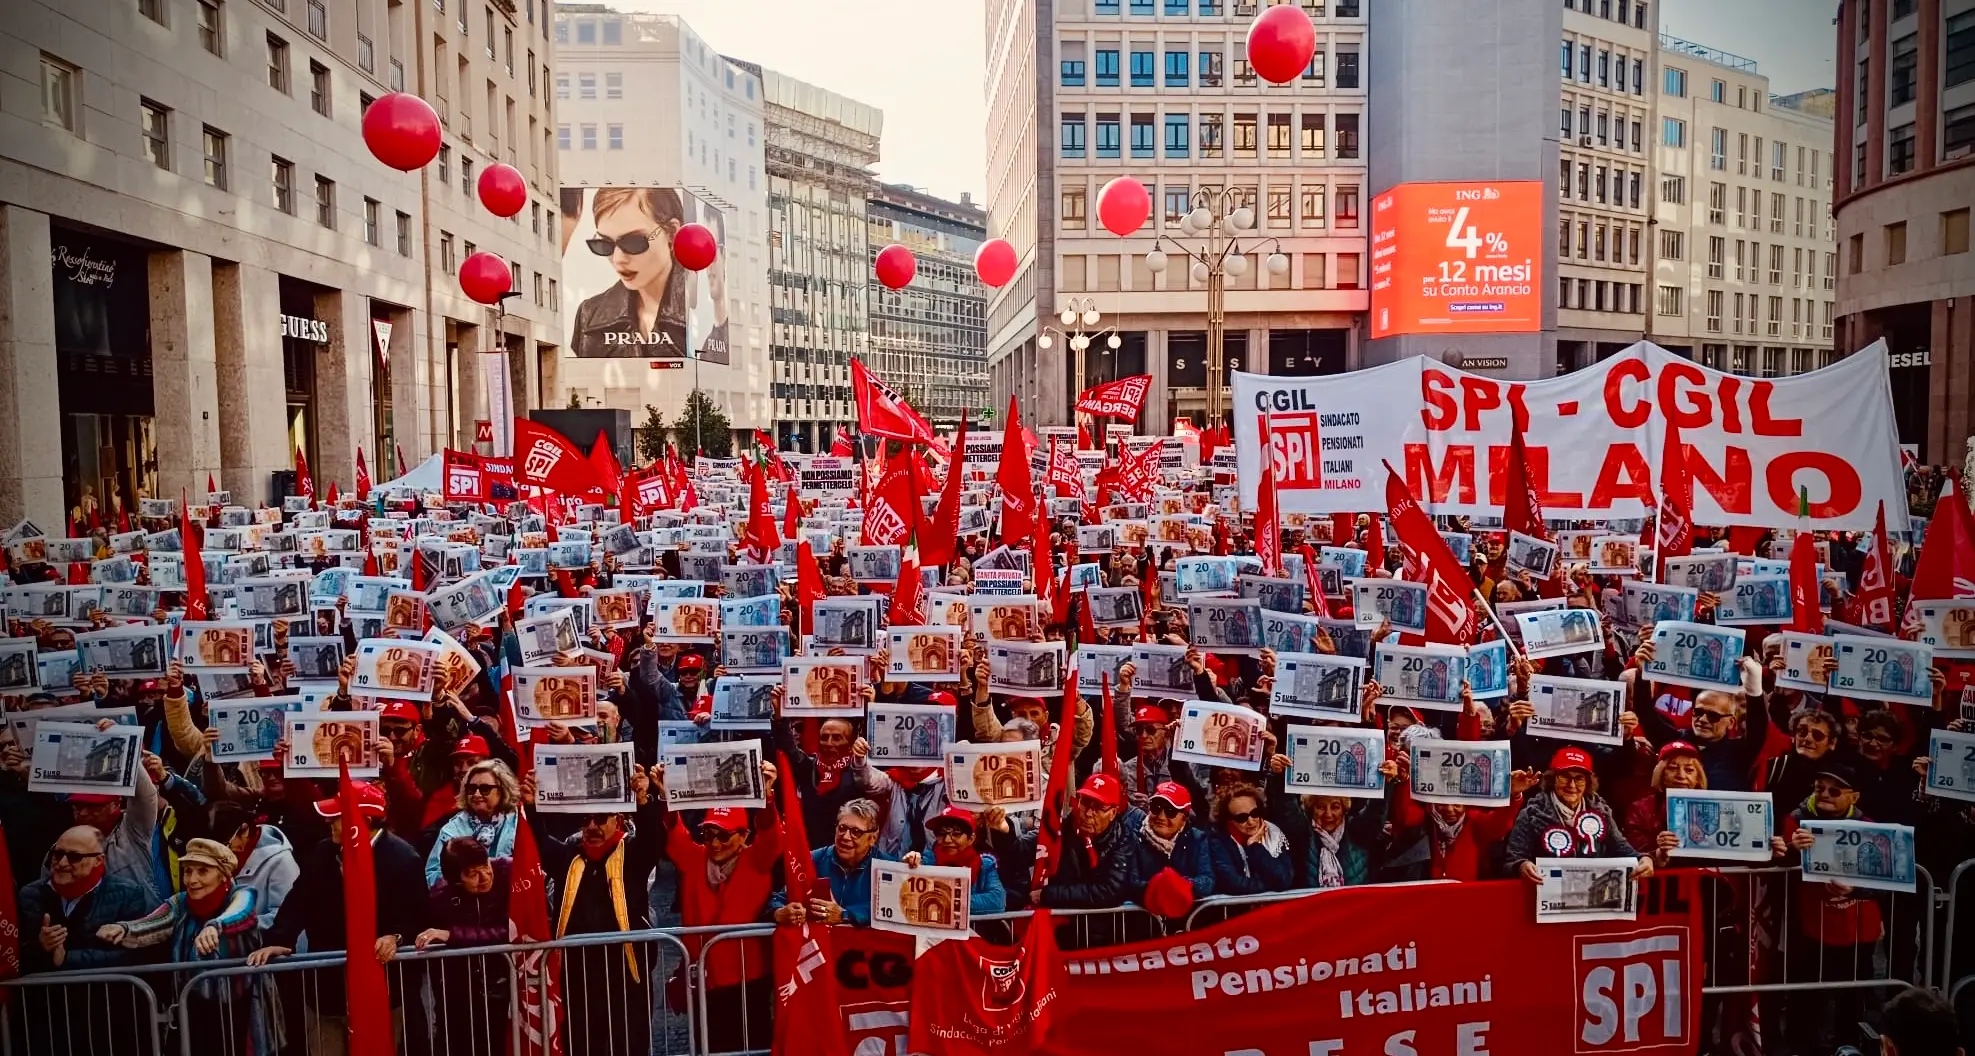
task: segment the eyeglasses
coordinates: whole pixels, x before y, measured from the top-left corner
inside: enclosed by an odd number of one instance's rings
[[[613,238],[598,234],[585,241],[587,246],[593,254],[600,256],[609,256],[616,250],[620,249],[628,255],[638,255],[646,252],[650,247],[652,240],[650,234],[631,233]]]
[[[934,840],[957,840],[972,836],[971,831],[962,827],[950,825],[941,827],[933,832]]]
[[[103,852],[78,852],[56,849],[50,852],[50,861],[55,864],[81,864],[91,859],[104,857]]]
[[[1154,816],[1167,817],[1184,815],[1185,811],[1177,807],[1156,800],[1148,804],[1148,812]]]
[[[861,838],[867,836],[875,835],[877,830],[873,828],[863,828],[856,826],[840,824],[835,827],[838,835],[849,835]]]
[[[1696,708],[1691,713],[1691,721],[1696,723],[1705,722],[1709,724],[1728,721],[1732,717],[1731,713],[1707,711]]]
[[[469,795],[477,795],[490,796],[498,792],[500,786],[496,784],[475,783],[465,786]]]
[[[706,826],[700,830],[702,841],[710,843],[716,840],[721,840],[742,836],[745,830],[727,830],[712,826]]]
[[[1822,742],[1830,739],[1830,734],[1822,728],[1805,726],[1799,728],[1792,733],[1794,737],[1815,742]]]
[[[1258,811],[1249,811],[1236,813],[1231,812],[1225,815],[1227,821],[1238,825],[1262,819],[1262,814]]]
[[[617,815],[613,813],[599,813],[587,815],[583,819],[585,824],[593,824],[601,828],[607,825]]]

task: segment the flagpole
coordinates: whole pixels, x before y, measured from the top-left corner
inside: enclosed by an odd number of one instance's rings
[[[1492,606],[1482,594],[1479,587],[1471,585],[1472,595],[1479,604],[1483,612],[1514,654],[1517,659],[1527,661],[1527,656],[1508,633],[1496,614]]]

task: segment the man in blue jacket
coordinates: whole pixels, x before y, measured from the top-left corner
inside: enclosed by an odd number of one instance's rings
[[[870,861],[895,861],[874,849],[879,835],[880,809],[874,800],[859,797],[839,807],[832,844],[811,851],[818,886],[806,903],[788,904],[785,887],[779,887],[771,899],[774,920],[781,924],[798,924],[808,920],[826,924],[849,923],[863,927],[870,923],[871,880]],[[822,884],[828,883],[828,898],[823,897]]]
[[[1189,824],[1193,803],[1191,793],[1177,782],[1167,781],[1158,785],[1148,800],[1143,823],[1131,835],[1127,886],[1129,897],[1138,904],[1153,908],[1147,897],[1147,886],[1161,873],[1170,871],[1190,887],[1192,901],[1205,898],[1214,892],[1212,863],[1204,833]]]
[[[157,906],[134,881],[113,874],[105,865],[105,844],[99,829],[81,824],[62,833],[49,853],[49,877],[26,884],[18,896],[21,967],[27,972],[104,970],[144,960],[143,951],[124,949],[97,937],[103,925],[140,918]],[[128,987],[111,987],[97,993],[97,1001],[72,1001],[65,987],[26,987],[15,996],[28,1052],[53,1056],[80,1056],[93,1053],[132,1054],[140,1051],[139,1033],[131,1028],[140,1013]]]

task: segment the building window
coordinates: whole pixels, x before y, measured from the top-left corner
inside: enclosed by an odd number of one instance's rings
[[[564,73],[555,75],[556,98],[565,100],[570,98],[571,81],[568,74]]]
[[[1133,114],[1130,119],[1131,131],[1131,149],[1133,158],[1151,158],[1155,156],[1155,133],[1154,114]]]
[[[1189,12],[1190,0],[1165,0],[1164,13],[1170,16],[1186,16]]]
[[[1267,117],[1267,137],[1268,149],[1272,157],[1287,157],[1292,149],[1292,128],[1290,123],[1291,115],[1284,113],[1269,113]],[[1340,131],[1340,148],[1342,135]],[[1343,115],[1339,115],[1341,123]]]
[[[1199,154],[1203,158],[1220,158],[1223,152],[1223,115],[1216,113],[1206,113],[1199,116],[1200,148]]]
[[[1968,252],[1969,246],[1969,231],[1970,209],[1966,207],[1941,213],[1941,234],[1942,255],[1954,255]]]
[[[141,147],[143,156],[160,169],[170,170],[169,120],[170,109],[146,99],[140,101],[141,117]]]
[[[1561,77],[1567,81],[1573,77],[1573,63],[1574,49],[1571,43],[1567,40],[1561,43]]]
[[[271,160],[272,203],[279,211],[292,215],[294,211],[294,167],[292,163],[275,155]]]
[[[1085,61],[1080,59],[1072,60],[1061,60],[1059,65],[1061,86],[1070,87],[1080,87],[1085,85]]]
[[[1355,185],[1339,185],[1335,197],[1335,212],[1336,226],[1341,229],[1356,229],[1359,223],[1359,187]]]
[[[285,94],[289,91],[289,56],[288,45],[280,38],[270,34],[267,38],[267,79],[270,86],[276,90]]]
[[[1060,128],[1061,156],[1067,158],[1083,158],[1085,154],[1085,121],[1082,115],[1062,117]]]
[[[364,241],[368,244],[375,246],[380,244],[381,233],[380,226],[381,203],[374,199],[366,197],[364,201],[363,219],[364,229]]]
[[[329,68],[311,59],[310,64],[310,100],[312,109],[321,116],[330,116],[331,93]]]
[[[1218,87],[1222,85],[1223,73],[1223,54],[1217,51],[1210,52],[1204,51],[1198,53],[1199,84],[1203,87]]]
[[[1718,236],[1710,236],[1708,241],[1707,278],[1719,279],[1724,278],[1725,238]]]
[[[1911,122],[1891,129],[1889,145],[1889,171],[1893,174],[1905,173],[1913,169],[1915,158],[1915,125]]]
[[[1684,258],[1684,232],[1662,229],[1660,233],[1660,256],[1664,259],[1677,261]]]
[[[440,234],[440,254],[442,270],[449,275],[455,273],[457,268],[453,234],[442,230]]]
[[[162,25],[166,24],[164,0],[138,0],[138,7],[141,15]]]
[[[227,190],[229,181],[228,164],[228,135],[207,125],[202,131],[203,175],[205,182],[216,189]]]
[[[1360,254],[1354,253],[1339,253],[1337,259],[1336,288],[1348,290],[1359,288]],[[1355,226],[1355,211],[1351,226]]]
[[[221,0],[195,0],[195,10],[199,42],[204,49],[215,55],[222,55],[224,39]]]
[[[572,136],[572,127],[567,124],[559,124],[557,130],[557,145],[560,150],[571,150]]]
[[[1164,221],[1169,226],[1178,225],[1191,208],[1190,190],[1186,187],[1169,184],[1164,187]]]
[[[622,44],[622,24],[620,20],[614,19],[607,19],[602,22],[602,43],[607,46],[616,46]]]
[[[596,75],[591,73],[582,73],[578,77],[580,99],[597,99],[597,84]]]
[[[1096,118],[1096,157],[1101,158],[1119,158],[1121,150],[1121,134],[1119,114],[1098,114]]]
[[[1685,125],[1684,121],[1672,118],[1663,118],[1663,145],[1677,148],[1685,146]]]
[[[1711,130],[1710,149],[1710,168],[1719,171],[1725,171],[1726,164],[1727,130],[1717,127]]]
[[[1952,87],[1975,78],[1975,9],[1970,9],[1947,18],[1945,22],[1945,60],[1943,70],[1943,87]]]
[[[1724,225],[1725,218],[1726,184],[1712,182],[1709,186],[1708,217],[1708,223],[1712,225]]]
[[[1182,50],[1165,52],[1165,69],[1164,82],[1166,87],[1187,87],[1189,82],[1189,52]]]
[[[410,257],[412,253],[412,227],[410,214],[400,211],[395,213],[397,251],[401,256]]]
[[[1061,193],[1060,221],[1064,229],[1080,230],[1087,226],[1086,213],[1087,192],[1083,186],[1065,188]]]
[[[607,124],[606,132],[607,136],[607,149],[614,150],[622,150],[624,146],[624,125],[617,123]]]
[[[607,72],[604,76],[605,99],[623,99],[623,75],[618,72]]]
[[[1304,227],[1325,228],[1327,221],[1325,204],[1326,194],[1326,187],[1321,184],[1305,184],[1301,191],[1301,220]]]
[[[1303,155],[1306,159],[1317,159],[1325,156],[1326,142],[1325,114],[1319,112],[1305,112],[1301,117],[1301,144]]]
[[[1904,263],[1906,252],[1906,223],[1902,221],[1883,226],[1886,264],[1891,267]]]
[[[1190,151],[1190,120],[1187,114],[1168,114],[1165,118],[1165,155],[1170,158],[1186,158]]]
[[[461,175],[460,186],[461,193],[470,198],[474,193],[474,161],[471,157],[463,156],[460,162],[460,171]]]
[[[1130,55],[1131,77],[1131,87],[1153,87],[1155,83],[1155,54],[1150,51],[1132,51]]]
[[[335,215],[335,182],[318,174],[315,179],[315,198],[318,223],[323,227],[332,229],[336,228]]]
[[[597,125],[586,123],[581,125],[581,150],[597,150]]]
[[[323,0],[308,0],[306,18],[307,31],[319,40],[327,40],[327,11]]]
[[[1234,115],[1232,148],[1234,158],[1255,158],[1257,154],[1257,124],[1256,115],[1252,113],[1238,113]]]
[[[1293,220],[1293,189],[1288,186],[1271,186],[1267,193],[1267,218],[1270,227],[1288,228]]]
[[[1336,157],[1340,159],[1355,159],[1359,157],[1359,123],[1360,115],[1353,111],[1335,114]]]
[[[1359,88],[1360,54],[1355,48],[1349,49],[1339,48],[1336,57],[1336,87],[1343,89],[1355,89]]]
[[[1685,203],[1684,177],[1670,175],[1662,177],[1661,200],[1667,204],[1681,204]]]
[[[1706,314],[1705,329],[1711,333],[1722,333],[1721,318],[1724,300],[1724,294],[1722,290],[1711,289],[1706,291]]]
[[[1325,86],[1326,70],[1326,54],[1320,46],[1312,55],[1310,62],[1303,73],[1302,78],[1307,87],[1321,87]]]
[[[1909,34],[1892,42],[1889,63],[1889,84],[1888,107],[1895,106],[1914,100],[1915,95],[1917,60],[1917,34]]]
[[[1095,81],[1097,87],[1117,87],[1119,83],[1119,52],[1115,49],[1100,49],[1095,52]]]

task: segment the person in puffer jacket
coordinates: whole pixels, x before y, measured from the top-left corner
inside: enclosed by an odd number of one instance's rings
[[[434,924],[416,936],[419,951],[439,944],[449,948],[498,945],[509,941],[510,859],[491,859],[485,846],[472,836],[456,836],[437,848],[441,877],[429,894],[429,918]],[[472,1056],[499,1042],[507,1030],[508,972],[502,959],[477,956],[437,960],[432,984],[446,1010],[437,1020],[438,1036],[434,1051],[452,1056]]]
[[[1156,786],[1147,801],[1145,820],[1132,836],[1127,879],[1127,897],[1161,916],[1180,917],[1198,900],[1211,896],[1215,892],[1213,863],[1206,833],[1189,825],[1194,800],[1188,790],[1177,782],[1165,781]],[[1176,900],[1172,906],[1154,906],[1161,899],[1147,890],[1165,872],[1178,877],[1188,887],[1188,897]],[[1178,913],[1166,912],[1177,907]],[[1160,886],[1170,886],[1170,880]]]
[[[1541,881],[1536,858],[1636,858],[1634,878],[1649,876],[1653,867],[1651,855],[1643,855],[1628,843],[1609,805],[1597,794],[1597,782],[1590,753],[1575,745],[1557,750],[1538,790],[1527,798],[1510,831],[1507,842],[1506,868],[1533,883]]]
[[[239,802],[222,799],[211,807],[209,831],[225,842],[241,864],[233,879],[234,887],[254,889],[257,926],[263,930],[270,927],[300,872],[291,843],[279,828],[261,822],[255,813]]]

